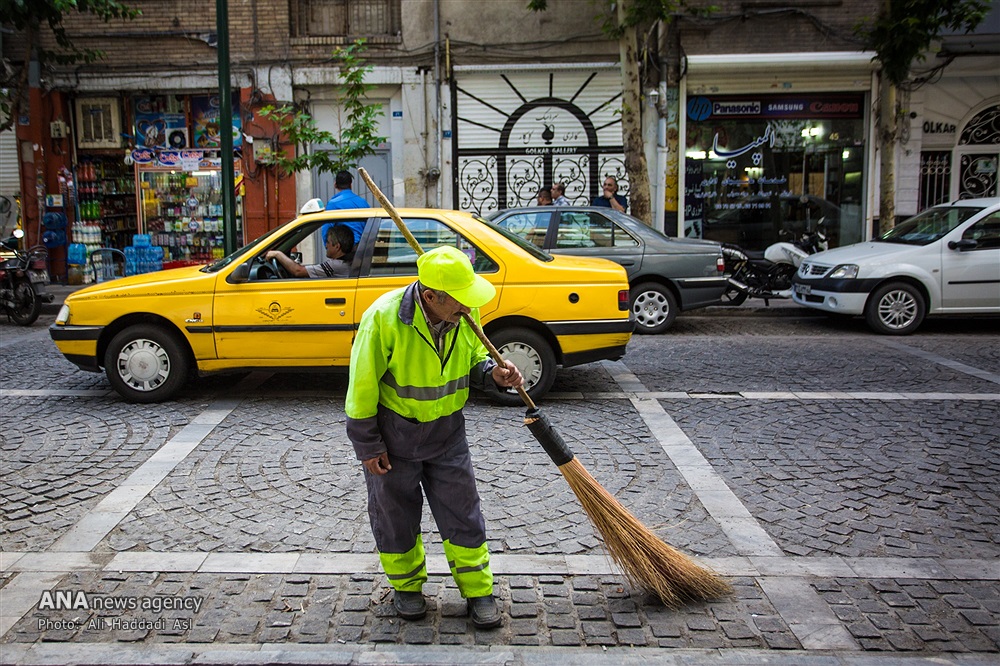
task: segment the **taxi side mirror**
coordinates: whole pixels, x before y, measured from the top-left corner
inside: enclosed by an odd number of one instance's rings
[[[249,277],[250,271],[249,262],[244,262],[239,264],[227,278],[227,282],[232,283],[244,283],[249,281]]]

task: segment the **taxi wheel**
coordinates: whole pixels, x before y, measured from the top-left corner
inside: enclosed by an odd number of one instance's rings
[[[538,334],[525,328],[513,328],[501,330],[491,335],[491,341],[504,359],[512,361],[521,372],[524,378],[524,389],[535,402],[550,390],[555,378],[557,362],[552,347]],[[516,390],[506,389],[494,394],[490,393],[499,403],[509,406],[516,406],[524,404]]]
[[[635,332],[641,334],[659,334],[670,328],[676,318],[678,309],[675,297],[668,288],[657,283],[647,282],[635,286],[631,291],[631,309],[634,315],[636,323]]]
[[[109,344],[104,358],[105,372],[113,388],[128,401],[139,403],[151,403],[167,400],[174,396],[187,380],[189,369],[189,361],[183,345],[175,335],[159,327],[147,324],[130,326],[118,333]]]
[[[868,324],[875,332],[888,335],[907,335],[913,333],[921,324],[926,313],[926,304],[923,296],[919,290],[910,284],[902,282],[891,282],[880,287],[871,294],[865,308],[865,317]]]

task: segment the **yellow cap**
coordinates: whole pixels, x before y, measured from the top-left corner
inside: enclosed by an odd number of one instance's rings
[[[441,246],[429,251],[418,257],[417,261],[419,281],[426,287],[446,292],[461,304],[471,308],[477,308],[486,304],[495,296],[496,290],[490,282],[475,273],[469,257],[454,246]]]

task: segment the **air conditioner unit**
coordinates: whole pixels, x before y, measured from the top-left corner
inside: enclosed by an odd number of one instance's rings
[[[111,98],[81,98],[76,101],[77,137],[77,147],[81,149],[102,148],[117,148],[122,146],[119,98]]]
[[[188,130],[186,129],[169,129],[167,132],[167,144],[170,149],[179,149],[188,148],[189,146]]]

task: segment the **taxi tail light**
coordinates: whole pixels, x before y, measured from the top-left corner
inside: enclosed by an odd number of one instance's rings
[[[619,290],[618,295],[618,309],[621,311],[625,311],[629,310],[629,290],[625,289],[626,290]]]
[[[716,263],[717,270],[720,274],[725,272],[725,261],[723,257],[719,256]]]

